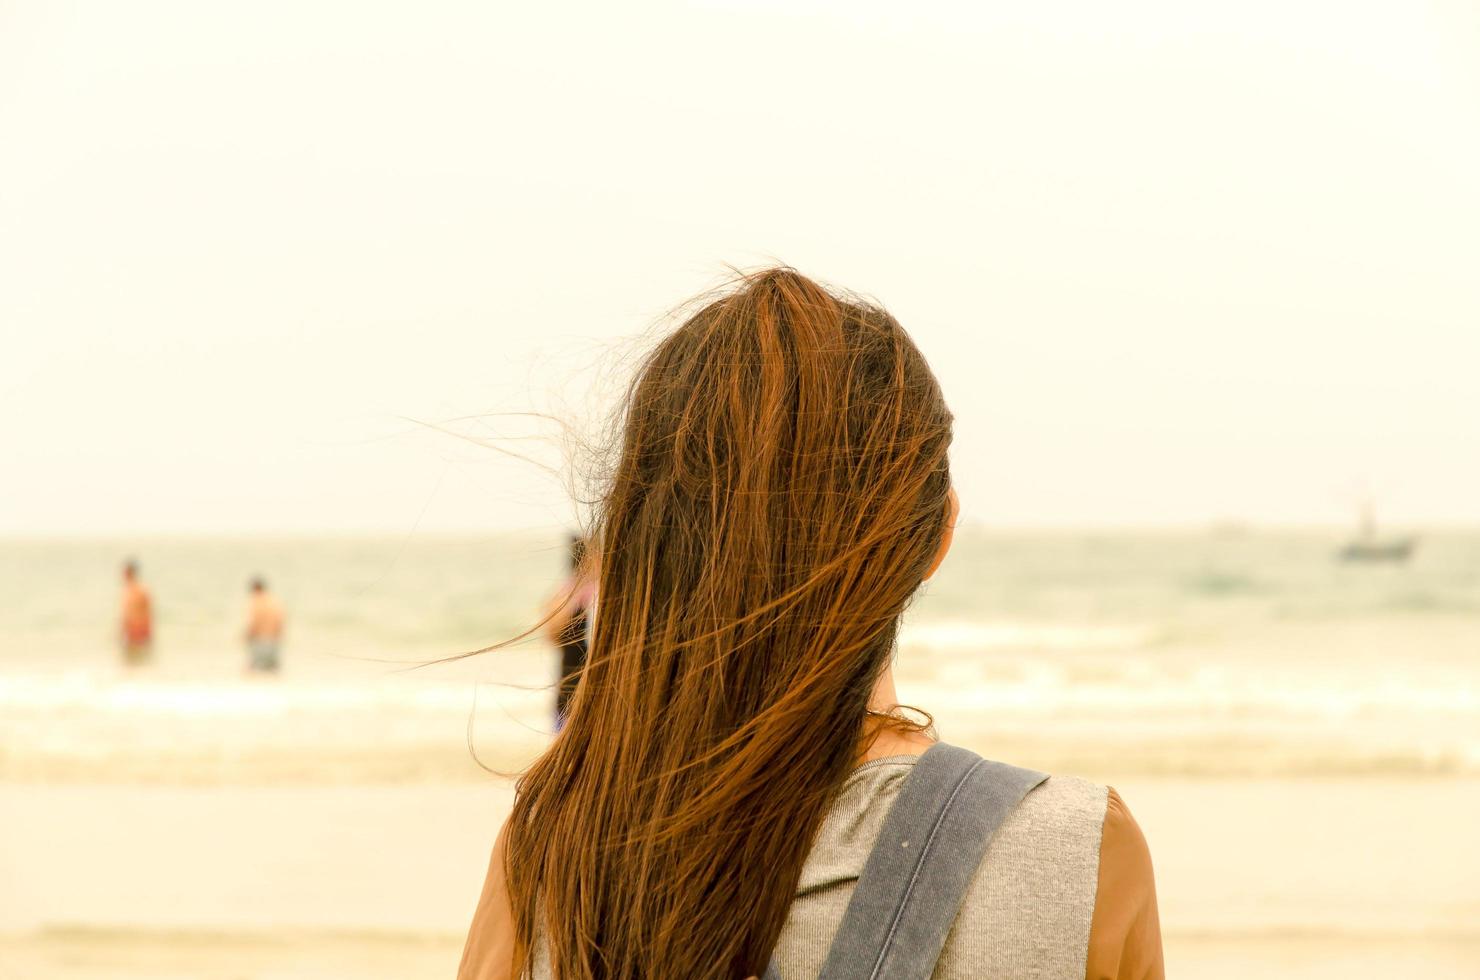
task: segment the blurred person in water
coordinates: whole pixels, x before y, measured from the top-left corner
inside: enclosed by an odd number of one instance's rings
[[[249,598],[245,636],[249,655],[248,667],[249,671],[261,673],[274,673],[280,668],[280,650],[285,622],[285,617],[282,605],[268,590],[264,579],[258,575],[249,582]]]
[[[559,674],[555,710],[555,726],[558,731],[563,724],[587,657],[590,612],[595,600],[595,582],[594,569],[588,566],[586,540],[572,533],[569,540],[569,574],[559,589],[546,605],[543,635],[560,650]]]
[[[1159,980],[1164,974],[1154,881],[1146,840],[1114,789],[994,762],[938,740],[928,717],[900,707],[892,674],[900,615],[949,551],[959,507],[947,462],[953,421],[935,376],[902,325],[881,308],[781,268],[744,276],[726,293],[703,298],[642,364],[621,408],[622,439],[596,515],[597,580],[590,654],[561,732],[519,780],[513,810],[498,836],[460,965],[460,980],[647,978],[886,980]]]
[[[120,641],[124,663],[129,666],[143,665],[150,660],[152,651],[152,602],[150,593],[140,580],[138,562],[130,557],[123,565],[123,588],[121,600],[120,631]]]

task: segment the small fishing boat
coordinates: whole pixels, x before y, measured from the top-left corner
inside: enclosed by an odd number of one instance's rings
[[[1384,538],[1379,536],[1370,502],[1364,502],[1361,511],[1360,529],[1357,537],[1347,543],[1337,553],[1337,559],[1344,562],[1389,563],[1403,563],[1410,559],[1417,545],[1417,538],[1412,536]]]

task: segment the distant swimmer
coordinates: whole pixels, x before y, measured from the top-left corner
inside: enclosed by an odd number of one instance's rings
[[[255,672],[276,672],[280,665],[280,649],[285,621],[283,607],[277,599],[268,592],[265,581],[260,577],[255,577],[250,581],[247,625],[245,633],[249,656],[248,670]]]
[[[138,666],[149,662],[152,645],[152,607],[150,593],[139,579],[139,565],[134,559],[128,559],[123,566],[123,579],[124,585],[121,602],[120,639],[124,663],[129,666]]]
[[[556,696],[555,721],[557,730],[562,725],[578,683],[587,655],[590,612],[595,600],[595,570],[586,561],[586,541],[579,536],[572,534],[569,544],[570,575],[547,606],[546,613],[548,617],[544,630],[546,638],[559,647],[561,653],[559,685]]]

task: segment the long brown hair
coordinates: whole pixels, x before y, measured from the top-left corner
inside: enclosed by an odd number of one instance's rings
[[[690,317],[644,361],[625,401],[620,448],[596,513],[600,582],[589,659],[562,733],[521,779],[507,833],[505,871],[516,929],[515,976],[527,975],[539,944],[560,980],[649,977],[742,978],[761,972],[783,926],[808,851],[833,796],[858,759],[873,687],[892,653],[899,617],[926,574],[946,528],[951,417],[925,360],[895,319],[875,305],[835,294],[787,268],[748,275]]]

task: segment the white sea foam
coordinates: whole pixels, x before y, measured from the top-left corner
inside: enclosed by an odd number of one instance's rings
[[[995,669],[991,657],[923,659],[918,649],[898,670],[901,699],[933,712],[946,738],[997,752],[1026,752],[1042,765],[1101,768],[1155,772],[1480,771],[1480,692],[1474,684],[1425,685],[1410,679],[1347,677],[1338,683],[1318,673],[1291,671],[1249,675],[1212,664],[1190,670],[1145,656],[1085,674],[1074,661],[1013,660],[1014,670]],[[465,746],[470,729],[480,757],[499,768],[512,768],[538,751],[549,728],[550,693],[532,676],[513,684],[400,674],[334,679],[151,680],[74,672],[0,679],[0,777],[62,779],[95,778],[268,780],[321,769],[338,779],[441,779],[476,774]]]

